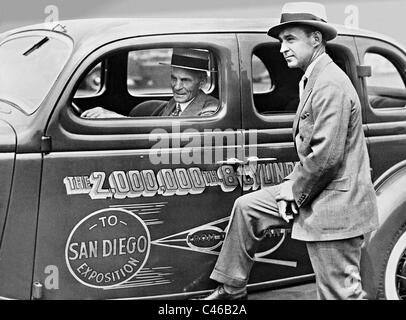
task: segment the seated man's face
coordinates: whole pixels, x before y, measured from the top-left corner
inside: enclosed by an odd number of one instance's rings
[[[189,101],[193,99],[198,93],[203,81],[201,77],[200,78],[200,73],[192,70],[185,69],[174,67],[172,67],[171,76],[171,86],[173,93],[174,100],[179,103],[184,103]]]

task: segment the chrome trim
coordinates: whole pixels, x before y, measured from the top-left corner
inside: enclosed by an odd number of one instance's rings
[[[78,151],[54,151],[46,155],[47,158],[58,158],[73,157],[82,156],[95,157],[109,155],[115,155],[119,156],[134,155],[146,156],[153,155],[158,149],[153,149],[134,149],[112,150],[100,150]],[[241,146],[236,144],[231,146],[198,146],[194,147],[172,148],[162,148],[158,150],[161,154],[168,153],[182,152],[185,153],[196,150],[217,150],[221,149],[228,150],[233,150],[236,148],[241,148]]]
[[[268,281],[259,283],[251,284],[247,286],[248,289],[267,288],[271,285],[275,286],[275,287],[279,285],[288,284],[292,282],[295,283],[300,284],[305,282],[305,280],[314,280],[315,273],[311,273],[313,274],[309,274],[293,277],[281,279]],[[156,300],[163,299],[172,299],[176,297],[182,298],[186,298],[191,296],[200,295],[212,292],[212,288],[211,290],[196,291],[184,293],[163,295],[151,296],[136,297],[124,298],[110,299],[113,300],[145,300],[149,299],[153,300],[158,299]],[[303,280],[301,282],[297,280]]]

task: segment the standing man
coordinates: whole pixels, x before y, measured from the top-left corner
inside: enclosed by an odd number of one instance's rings
[[[299,85],[300,101],[293,125],[293,137],[300,162],[295,167],[293,171],[281,184],[265,188],[238,198],[234,205],[226,238],[211,277],[222,284],[204,300],[228,300],[243,299],[247,297],[246,287],[257,248],[267,229],[281,225],[284,219],[287,223],[293,218],[292,238],[305,241],[316,278],[318,299],[363,299],[366,293],[362,290],[360,272],[360,257],[364,234],[376,229],[378,224],[376,198],[370,175],[369,159],[362,127],[360,102],[355,89],[346,75],[325,52],[326,42],[335,38],[338,32],[328,23],[324,6],[316,3],[288,3],[283,7],[280,23],[269,30],[267,34],[280,40],[282,53],[290,68],[301,68],[305,73]]]
[[[204,116],[210,116],[217,112],[219,108],[219,101],[215,98],[204,93],[201,89],[207,84],[207,72],[215,72],[209,68],[209,61],[210,55],[208,51],[188,48],[174,48],[169,66],[171,66],[171,76],[170,83],[173,94],[173,98],[166,102],[160,102],[157,107],[157,100],[151,101],[145,101],[151,105],[155,105],[156,109],[150,116],[179,116],[183,117]],[[82,118],[121,118],[125,116],[101,107],[97,107],[84,111],[81,115]]]

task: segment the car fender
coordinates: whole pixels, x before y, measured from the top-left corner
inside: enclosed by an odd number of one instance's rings
[[[375,299],[379,297],[379,290],[382,285],[384,269],[384,265],[389,255],[392,241],[398,232],[406,223],[406,159],[389,169],[374,183],[377,197],[379,217],[379,228],[366,236],[362,256],[361,265],[363,284],[363,288],[368,294],[368,298]]]

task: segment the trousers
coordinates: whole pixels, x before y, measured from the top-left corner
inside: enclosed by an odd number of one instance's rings
[[[226,236],[218,258],[210,278],[220,283],[235,287],[245,287],[248,282],[250,273],[255,260],[255,256],[259,243],[266,235],[267,228],[286,227],[287,223],[280,217],[277,203],[275,198],[279,191],[279,185],[275,185],[247,194],[236,199],[231,214]],[[317,295],[318,299],[362,299],[366,296],[361,284],[360,267],[361,248],[363,241],[363,235],[354,238],[330,241],[319,241],[305,242],[312,266],[315,273]]]

